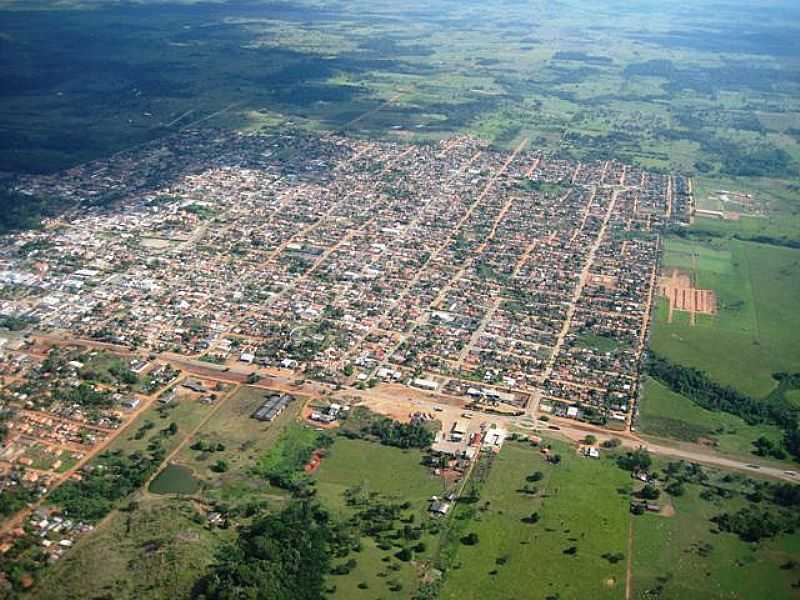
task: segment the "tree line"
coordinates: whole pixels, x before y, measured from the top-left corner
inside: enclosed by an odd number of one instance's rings
[[[761,401],[740,392],[733,387],[721,385],[710,379],[706,373],[695,368],[678,365],[659,355],[651,353],[646,364],[646,372],[673,391],[686,397],[707,410],[724,412],[740,417],[750,425],[769,423],[784,430],[784,444],[788,452],[800,461],[800,429],[798,425],[798,410],[782,397]]]

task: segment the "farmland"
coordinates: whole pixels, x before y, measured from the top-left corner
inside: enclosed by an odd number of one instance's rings
[[[695,327],[683,322],[667,323],[664,310],[657,311],[652,340],[652,350],[670,357],[675,362],[703,369],[714,379],[757,397],[765,397],[777,385],[771,374],[778,372],[794,372],[800,370],[800,351],[796,343],[796,332],[800,326],[800,317],[796,310],[795,301],[800,295],[800,251],[792,249],[723,238],[703,241],[666,240],[663,267],[676,267],[687,270],[695,276],[697,287],[714,289],[718,298],[719,310],[717,315],[699,315]]]

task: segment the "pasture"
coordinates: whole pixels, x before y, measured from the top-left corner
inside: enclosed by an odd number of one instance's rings
[[[318,498],[337,518],[344,519],[350,517],[356,509],[345,502],[345,490],[358,489],[358,494],[366,497],[373,495],[382,502],[410,503],[410,508],[404,512],[406,520],[418,523],[427,522],[428,499],[433,495],[441,495],[444,490],[441,478],[433,476],[430,469],[422,465],[423,453],[419,450],[403,450],[367,441],[338,437],[314,474],[314,482]],[[348,574],[328,575],[327,586],[336,588],[333,597],[343,600],[371,599],[377,597],[402,599],[408,598],[417,585],[417,575],[414,563],[398,560],[393,556],[397,549],[381,549],[372,537],[361,536],[361,551],[350,554],[357,564]],[[420,562],[428,560],[438,541],[432,533],[424,533],[420,540],[427,548],[422,552],[415,552],[415,559]],[[401,589],[391,590],[392,586],[396,587],[398,582]]]
[[[718,313],[714,315],[699,315],[694,327],[679,319],[667,324],[664,309],[656,311],[651,349],[677,363],[703,369],[715,380],[759,398],[766,397],[775,386],[772,373],[800,371],[800,347],[796,342],[796,333],[800,328],[800,314],[796,309],[796,298],[800,297],[800,250],[729,239],[713,239],[707,242],[669,239],[665,243],[664,267],[679,267],[694,275],[697,287],[714,289],[718,299]]]
[[[462,536],[472,532],[477,534],[479,542],[471,546],[454,539],[455,556],[441,596],[442,600],[504,599],[509,597],[508,590],[514,590],[514,598],[537,600],[547,597],[613,599],[624,597],[625,561],[611,563],[603,554],[626,553],[628,522],[627,490],[630,486],[629,474],[622,471],[607,459],[593,460],[577,455],[573,446],[554,442],[552,451],[561,455],[561,464],[547,464],[543,455],[527,444],[510,442],[494,460],[476,505],[460,506],[454,517]],[[530,484],[538,490],[535,494],[522,492],[528,478],[538,471],[542,473],[543,478]],[[538,513],[539,522],[527,523],[533,513]]]

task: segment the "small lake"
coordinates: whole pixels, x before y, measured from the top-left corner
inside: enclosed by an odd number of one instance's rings
[[[192,471],[188,468],[180,465],[170,464],[163,469],[149,485],[149,491],[156,494],[192,494],[198,490],[199,483],[193,476]]]

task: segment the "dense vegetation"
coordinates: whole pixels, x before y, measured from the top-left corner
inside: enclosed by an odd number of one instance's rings
[[[372,421],[364,430],[368,435],[376,437],[382,444],[404,448],[427,448],[434,442],[434,434],[419,423],[403,423],[387,418],[380,418]]]
[[[149,476],[153,474],[164,457],[164,450],[156,440],[149,445],[150,453],[146,455],[139,452],[134,452],[126,456],[120,451],[109,452],[100,456],[98,461],[83,473],[83,478],[79,481],[70,480],[55,490],[48,499],[62,508],[65,514],[71,518],[89,522],[96,522],[103,518],[114,506],[116,502],[125,497],[143,485]]]
[[[199,581],[193,596],[198,600],[319,600],[323,598],[323,582],[330,565],[331,547],[337,542],[329,515],[319,507],[308,502],[292,502],[283,511],[258,518],[250,525],[242,528],[235,542],[223,546],[218,553],[217,560],[210,573]]]
[[[45,199],[18,193],[7,188],[0,187],[0,235],[21,230],[38,228],[43,218],[54,216],[65,207],[65,203],[57,199]]]
[[[29,502],[33,501],[35,494],[30,488],[20,485],[17,486],[4,488],[0,496],[0,516],[8,516],[13,514],[25,507]]]

